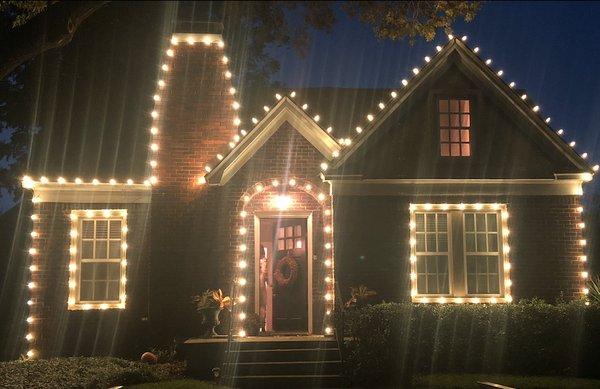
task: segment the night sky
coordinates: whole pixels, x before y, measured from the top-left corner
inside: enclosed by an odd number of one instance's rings
[[[112,3],[87,20],[71,44],[61,50],[56,50],[33,62],[42,69],[37,78],[42,84],[33,85],[42,97],[35,100],[37,110],[36,121],[52,139],[60,139],[62,130],[71,134],[83,134],[88,143],[98,143],[94,136],[107,148],[119,147],[119,154],[145,153],[147,141],[125,138],[130,131],[146,131],[156,75],[161,32],[164,27],[163,9],[158,4]],[[600,163],[600,144],[598,126],[600,119],[600,21],[600,4],[591,2],[486,2],[472,23],[459,22],[454,28],[456,36],[469,36],[468,45],[481,47],[480,56],[493,59],[492,68],[504,70],[504,80],[516,82],[541,108],[542,115],[551,117],[554,128],[564,128],[566,141],[576,140],[578,152],[588,151],[591,162]],[[405,42],[378,41],[369,28],[347,18],[341,14],[332,34],[315,33],[308,58],[299,58],[292,50],[272,47],[272,53],[281,63],[281,69],[272,79],[292,88],[328,86],[376,88],[398,87],[401,79],[411,75],[410,69],[424,64],[423,56],[434,54],[436,44],[448,42],[443,32],[431,43],[419,38],[413,46]],[[121,135],[114,146],[104,133],[115,127]],[[95,167],[107,164],[100,153],[93,162]],[[235,63],[243,63],[242,54],[229,53]],[[90,154],[86,147],[78,147],[79,159]],[[0,212],[9,206],[5,199],[0,205]],[[31,99],[24,104],[24,109],[31,109]],[[598,179],[593,187],[600,187]]]

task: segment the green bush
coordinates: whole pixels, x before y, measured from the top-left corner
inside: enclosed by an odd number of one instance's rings
[[[180,377],[183,373],[184,365],[175,363],[153,365],[116,358],[104,357],[74,357],[70,358],[56,358],[44,360],[0,362],[0,387],[5,388],[107,388],[118,385],[129,385],[138,383],[155,382]]]
[[[409,383],[415,374],[462,373],[479,373],[599,377],[600,370],[600,305],[587,306],[580,302],[552,305],[535,300],[520,302],[516,304],[478,305],[434,305],[402,303],[387,303],[346,311],[342,320],[338,317],[338,328],[343,324],[345,340],[345,368],[357,384],[370,384]]]

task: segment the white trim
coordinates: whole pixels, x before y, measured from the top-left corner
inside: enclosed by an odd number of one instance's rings
[[[209,183],[223,185],[229,181],[236,173],[266,142],[286,121],[305,138],[329,161],[333,160],[333,155],[340,152],[341,146],[309,116],[288,97],[284,97],[256,126],[236,147],[228,156],[205,176]],[[211,182],[211,178],[216,179],[215,182]]]
[[[336,180],[333,176],[326,179],[331,182],[334,195],[413,195],[417,194],[444,195],[583,195],[582,185],[584,181],[580,179],[378,179]]]
[[[284,218],[292,218],[305,219],[307,224],[307,270],[308,274],[307,281],[307,297],[308,319],[307,328],[308,334],[313,334],[313,307],[314,303],[313,299],[313,221],[312,212],[306,211],[296,211],[295,210],[282,212],[278,211],[257,211],[254,215],[254,234],[255,240],[254,244],[255,248],[254,262],[255,306],[255,312],[259,312],[260,307],[259,296],[260,291],[256,275],[260,272],[258,259],[260,255],[260,223],[261,219]]]
[[[109,209],[107,210],[72,210],[70,214],[71,226],[71,231],[76,233],[71,235],[70,239],[69,270],[69,297],[67,303],[68,310],[86,310],[125,309],[126,305],[126,284],[127,280],[126,276],[127,256],[127,235],[128,231],[127,222],[127,209]],[[86,260],[82,260],[81,256],[82,250],[82,220],[119,220],[121,223],[121,232],[119,241],[121,242],[120,255],[119,259]],[[119,299],[108,301],[80,301],[81,272],[82,262],[93,263],[119,263]],[[93,240],[96,241],[95,230]],[[110,228],[106,233],[110,234]],[[107,235],[107,241],[111,238]],[[74,282],[74,286],[70,285]],[[105,214],[107,211],[109,215]]]
[[[72,184],[74,183],[62,184],[55,183],[41,184],[37,183],[33,190],[33,198],[35,202],[83,203],[150,203],[151,197],[152,187],[141,184],[134,184],[130,185],[124,184],[100,184],[96,185],[92,184]]]

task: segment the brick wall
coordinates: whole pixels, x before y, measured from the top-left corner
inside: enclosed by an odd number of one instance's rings
[[[217,44],[205,45],[201,41],[192,46],[182,42],[174,48],[174,56],[169,63],[170,69],[165,80],[166,84],[159,107],[162,119],[159,123],[159,133],[156,142],[160,147],[157,158],[158,166],[154,173],[158,176],[159,184],[153,187],[152,206],[152,230],[150,244],[152,273],[150,301],[152,327],[161,341],[170,342],[182,317],[175,315],[183,310],[189,314],[194,312],[191,302],[192,291],[180,285],[186,270],[186,260],[201,262],[207,261],[203,251],[198,251],[194,245],[201,244],[206,234],[196,237],[195,232],[202,229],[201,223],[210,223],[209,219],[197,219],[196,199],[202,204],[203,188],[196,184],[197,179],[203,174],[205,163],[227,148],[228,143],[236,132],[233,123],[235,115],[232,107],[233,97],[229,92],[231,81],[224,76],[228,66],[221,60],[225,52]],[[210,273],[210,263],[204,271]]]
[[[31,305],[30,314],[35,320],[30,329],[36,337],[32,347],[39,352],[40,357],[79,355],[98,355],[117,354],[135,356],[145,347],[142,329],[145,325],[147,296],[148,264],[144,246],[149,218],[149,206],[145,204],[83,204],[43,203],[34,206],[34,213],[39,216],[39,220],[33,222],[32,228],[39,234],[32,245],[39,251],[32,259],[39,269],[30,278],[39,286],[30,293],[35,305]],[[67,310],[70,253],[69,255],[71,221],[69,216],[72,209],[127,209],[128,236],[127,263],[126,275],[128,280],[126,287],[127,297],[126,309],[71,311]],[[137,333],[138,337],[132,337],[131,333]]]
[[[561,294],[567,299],[580,298],[583,282],[580,273],[584,268],[578,258],[584,253],[584,248],[579,245],[579,240],[585,238],[577,225],[582,219],[577,209],[580,205],[580,196],[534,196],[462,197],[458,198],[444,197],[339,196],[334,198],[335,210],[336,274],[343,293],[347,296],[349,287],[364,284],[378,292],[378,298],[390,301],[406,301],[410,300],[409,227],[409,203],[506,203],[510,217],[508,221],[511,265],[512,293],[516,299],[539,297],[553,303]]]
[[[274,190],[270,189],[253,198],[247,206],[249,214],[246,225],[248,229],[246,244],[248,248],[245,257],[248,262],[246,276],[248,283],[245,289],[248,300],[246,312],[254,312],[254,249],[253,212],[259,210],[273,210],[270,204],[271,195],[285,188],[284,183],[294,177],[299,181],[308,180],[314,183],[313,195],[329,191],[318,179],[319,165],[323,157],[305,138],[286,123],[275,133],[240,171],[225,186],[212,186],[194,187],[191,201],[185,203],[185,212],[166,227],[165,220],[153,215],[153,226],[162,226],[157,230],[171,241],[165,247],[173,247],[173,254],[152,252],[156,261],[163,261],[160,272],[162,277],[161,284],[153,283],[152,290],[170,290],[169,294],[157,293],[151,304],[156,308],[155,321],[165,317],[171,318],[157,325],[157,333],[181,336],[198,336],[200,329],[199,316],[195,313],[190,297],[208,288],[221,288],[228,295],[235,273],[235,266],[240,257],[238,253],[241,201],[245,191],[260,181],[267,186],[273,178],[278,180],[283,184]],[[320,333],[324,309],[322,304],[324,291],[323,278],[323,203],[297,189],[289,189],[294,202],[290,210],[306,210],[312,212],[313,222],[313,253],[317,258],[313,267],[313,293],[315,302],[313,328]],[[167,266],[173,271],[165,276]]]

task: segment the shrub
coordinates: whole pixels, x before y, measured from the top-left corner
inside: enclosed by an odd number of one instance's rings
[[[107,388],[118,385],[129,385],[139,383],[154,382],[176,378],[183,374],[184,366],[180,364],[162,364],[152,365],[115,358],[105,357],[72,357],[70,358],[56,358],[44,360],[20,361],[13,361],[0,363],[0,387],[5,388]]]
[[[345,368],[357,384],[372,384],[409,383],[414,374],[457,373],[481,373],[539,375],[572,375],[595,377],[600,375],[600,359],[597,354],[600,347],[600,306],[594,305],[587,307],[581,302],[552,305],[537,300],[520,302],[516,304],[478,305],[431,305],[403,303],[385,303],[346,312],[343,320],[345,340]]]

